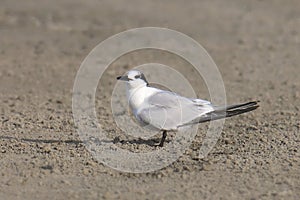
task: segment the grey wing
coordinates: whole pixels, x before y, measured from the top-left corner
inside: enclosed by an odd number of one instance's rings
[[[153,126],[159,129],[164,130],[176,130],[180,126],[184,124],[188,123],[194,120],[200,116],[204,114],[212,111],[212,107],[209,102],[196,99],[191,99],[180,96],[178,94],[166,91],[162,91],[155,94],[148,98],[146,102],[144,107],[138,111],[138,118],[145,123]]]

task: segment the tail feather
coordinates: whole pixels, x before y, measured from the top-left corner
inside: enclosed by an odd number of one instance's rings
[[[251,102],[240,104],[233,105],[220,107],[216,107],[214,111],[210,112],[194,121],[187,124],[184,124],[183,126],[197,123],[201,123],[211,121],[220,119],[230,117],[248,112],[252,111],[258,108],[259,107],[258,103],[260,102],[258,101],[251,101]]]
[[[237,108],[247,107],[254,106],[258,105],[259,101],[252,101],[250,102],[245,103],[241,104],[238,104],[226,106],[221,106],[215,107],[215,110],[213,111],[225,111]]]
[[[202,123],[204,122],[216,120],[224,118],[230,117],[248,112],[252,111],[258,108],[259,107],[258,103],[260,102],[258,101],[257,101],[248,102],[248,103],[232,105],[223,107],[223,108],[220,107],[211,112],[206,114],[205,116],[200,118],[198,121],[198,123]]]

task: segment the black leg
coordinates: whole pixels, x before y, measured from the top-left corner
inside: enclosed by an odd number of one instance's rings
[[[163,132],[163,135],[159,145],[161,147],[163,147],[163,145],[167,135],[167,131],[165,129]]]

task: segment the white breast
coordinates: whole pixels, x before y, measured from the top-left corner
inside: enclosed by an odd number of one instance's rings
[[[157,89],[144,86],[146,87],[143,87],[132,89],[127,90],[127,96],[129,103],[131,110],[132,108],[133,113],[135,113],[140,109],[147,106],[147,100],[150,96],[158,91]]]

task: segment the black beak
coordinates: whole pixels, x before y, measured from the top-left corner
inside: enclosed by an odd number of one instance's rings
[[[126,76],[119,76],[118,78],[117,76],[117,80],[128,81],[129,81],[129,78]]]

